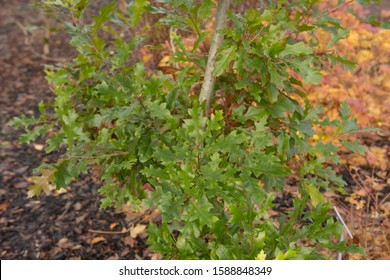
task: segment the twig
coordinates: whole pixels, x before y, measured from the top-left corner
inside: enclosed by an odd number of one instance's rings
[[[342,4],[338,6],[333,9],[323,13],[316,17],[313,18],[316,19],[317,19],[323,16],[331,13],[345,6],[350,4],[351,3],[355,1],[356,0],[351,0],[346,2],[345,2]]]
[[[345,236],[344,231],[342,231],[340,239],[340,243],[341,242],[345,240]],[[337,255],[337,260],[342,260],[342,252],[339,251]]]
[[[385,201],[386,201],[386,200],[390,195],[390,193],[389,193],[379,202],[378,207],[379,208],[381,204]]]
[[[357,180],[355,176],[353,176],[353,175],[349,168],[346,164],[343,164],[343,165],[346,169],[350,175],[351,177],[357,184],[358,185],[363,189],[365,189],[365,187],[363,183],[363,181],[359,175],[357,171],[356,172],[356,173],[360,180]]]
[[[390,254],[390,248],[389,244],[388,239],[384,231],[383,232],[383,228],[381,231],[383,235],[383,236],[386,241],[385,243],[389,254]]]
[[[91,160],[100,158],[111,157],[119,156],[123,155],[127,155],[130,153],[126,152],[115,152],[117,153],[108,154],[104,154],[96,156],[66,156],[65,155],[64,160],[73,159],[82,159]]]
[[[175,44],[173,38],[173,33],[176,33],[177,30],[175,28],[171,27],[169,31],[169,38],[170,44],[172,51],[173,55],[174,54],[176,53],[176,49]],[[177,62],[175,64],[174,62],[174,67],[177,68],[179,68],[179,66]]]
[[[130,232],[130,229],[128,229],[124,231],[105,231],[95,230],[89,229],[88,231],[92,233],[98,234],[113,235],[125,234]]]
[[[42,54],[36,51],[32,46],[29,33],[28,31],[19,21],[15,20],[14,19],[15,24],[21,29],[25,37],[25,43],[31,52],[33,54],[45,60],[49,60],[51,61],[64,63],[67,59],[63,58],[61,59],[48,56],[44,54]]]

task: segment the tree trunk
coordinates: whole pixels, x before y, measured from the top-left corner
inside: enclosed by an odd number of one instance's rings
[[[208,57],[208,59],[203,82],[199,98],[200,103],[206,102],[205,108],[204,115],[207,115],[209,110],[211,98],[212,98],[215,82],[215,76],[213,76],[213,71],[215,67],[216,57],[218,48],[222,45],[223,40],[224,36],[219,31],[226,26],[226,14],[230,4],[230,0],[219,0],[217,10],[214,29]]]

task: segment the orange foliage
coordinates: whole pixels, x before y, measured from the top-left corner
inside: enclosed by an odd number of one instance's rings
[[[347,100],[359,124],[362,126],[390,127],[389,119],[390,105],[390,31],[361,22],[353,16],[343,11],[344,7],[339,10],[333,12],[332,15],[341,19],[344,25],[351,27],[351,32],[346,38],[342,40],[333,48],[336,54],[340,56],[346,55],[349,60],[354,61],[358,63],[356,70],[353,72],[345,70],[340,66],[333,66],[330,62],[325,64],[322,72],[323,76],[321,85],[309,88],[310,93],[309,98],[314,102],[326,105],[330,117],[333,118],[338,115],[337,109],[339,104],[345,100]],[[365,14],[360,5],[351,3],[347,8],[354,8],[357,13],[361,15]],[[321,34],[320,39],[321,45],[325,45],[326,39],[329,34]],[[330,5],[328,1],[323,7]],[[327,6],[327,10],[331,10],[331,8]]]

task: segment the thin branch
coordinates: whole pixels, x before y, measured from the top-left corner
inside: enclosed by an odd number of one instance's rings
[[[64,156],[63,160],[76,159],[80,159],[91,160],[101,158],[112,157],[124,155],[128,155],[130,153],[126,152],[117,152],[109,154],[104,154],[96,156],[71,156],[73,155],[68,156]]]
[[[318,19],[325,15],[332,13],[338,10],[343,7],[348,5],[355,1],[356,0],[352,0],[345,2],[339,5],[333,9],[325,12],[315,17],[314,18],[314,19]]]
[[[199,98],[199,102],[202,103],[206,101],[205,114],[207,116],[214,88],[215,82],[215,78],[213,75],[213,71],[215,67],[216,57],[218,48],[222,45],[223,40],[224,36],[219,31],[226,26],[226,14],[230,4],[230,0],[219,0],[217,10],[214,29],[213,35],[210,47],[206,69],[202,86]]]
[[[390,195],[390,193],[388,193],[381,201],[380,203],[379,201],[378,207],[384,202],[385,202]]]
[[[353,239],[353,236],[351,232],[345,223],[340,214],[338,211],[336,206],[333,206],[338,218],[346,230],[351,239]]]
[[[177,30],[175,28],[171,27],[169,31],[169,38],[170,44],[172,51],[173,55],[174,54],[176,53],[176,49],[175,44],[173,38],[173,33],[176,33]],[[174,65],[175,68],[179,68],[179,66],[177,62]]]
[[[99,234],[112,235],[118,235],[125,234],[131,231],[129,230],[131,229],[128,229],[124,231],[107,231],[95,230],[89,229],[88,231],[95,234]]]
[[[24,25],[19,22],[20,21],[14,20],[15,24],[20,28],[23,33],[25,37],[25,43],[26,45],[33,55],[37,56],[42,59],[50,61],[63,63],[67,61],[69,59],[63,58],[57,58],[48,56],[44,53],[45,54],[42,54],[38,52],[33,48],[29,33],[26,27],[22,26]]]

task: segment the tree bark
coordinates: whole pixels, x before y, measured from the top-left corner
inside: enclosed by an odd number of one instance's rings
[[[206,102],[204,114],[207,116],[209,111],[210,103],[213,93],[216,78],[213,73],[215,66],[217,51],[222,44],[224,37],[219,31],[226,26],[226,14],[230,4],[230,0],[219,0],[217,10],[214,28],[213,35],[210,47],[207,64],[205,72],[204,79],[201,90],[199,98],[200,103]]]

